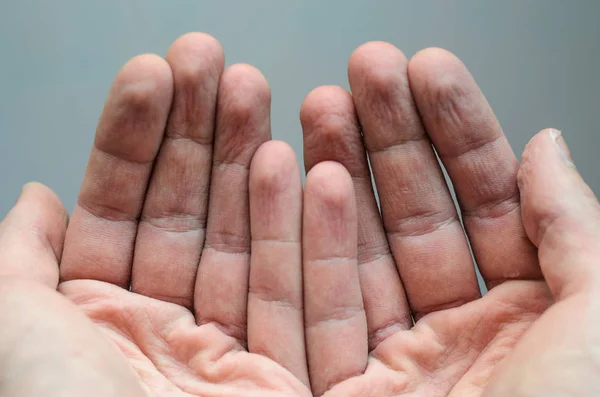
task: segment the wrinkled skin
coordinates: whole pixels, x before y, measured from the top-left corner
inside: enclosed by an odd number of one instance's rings
[[[369,43],[359,48],[350,58],[349,73],[352,96],[339,87],[321,87],[309,94],[301,110],[307,177],[304,193],[294,152],[283,142],[269,141],[269,88],[257,69],[237,64],[223,71],[223,52],[214,38],[193,33],[176,40],[164,60],[148,54],[131,60],[119,73],[104,108],[77,205],[69,222],[62,204],[50,190],[39,184],[28,185],[0,228],[0,396],[357,396],[594,396],[600,393],[597,268],[600,207],[574,168],[563,140],[555,130],[543,130],[528,144],[520,167],[487,102],[462,64],[453,55],[438,49],[424,50],[408,62],[398,50],[385,43]],[[453,183],[460,205],[462,225],[430,144],[434,146]],[[463,225],[489,292],[481,298]],[[371,183],[367,152],[381,205],[380,218]]]

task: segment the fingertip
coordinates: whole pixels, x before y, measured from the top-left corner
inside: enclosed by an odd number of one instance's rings
[[[261,145],[255,155],[251,165],[249,184],[249,196],[251,236],[253,241],[275,240],[282,241],[299,241],[300,236],[302,209],[302,183],[299,169],[294,151],[287,143],[280,141],[270,141]]]
[[[402,51],[390,43],[378,41],[372,41],[364,44],[358,47],[351,55],[348,64],[348,75],[353,92],[361,90],[360,84],[368,85],[369,88],[379,93],[386,93],[395,87],[399,75],[405,74],[408,62],[407,58]]]
[[[143,54],[132,58],[123,66],[116,77],[114,86],[120,88],[124,91],[123,95],[129,94],[127,102],[145,104],[158,93],[167,92],[172,92],[173,79],[172,78],[172,71],[167,61],[158,55],[154,54]]]
[[[197,54],[202,56],[203,59],[197,59],[201,61],[208,59],[219,65],[224,65],[224,51],[220,42],[214,37],[208,34],[201,32],[190,32],[179,37],[172,43],[167,52],[166,61],[177,60]]]
[[[278,162],[283,158],[288,159],[291,157],[295,157],[295,153],[292,147],[287,143],[283,141],[279,140],[270,140],[260,145],[256,152],[255,157],[256,157],[253,161],[265,162],[271,161]]]
[[[459,103],[460,98],[480,91],[474,79],[462,61],[454,54],[444,49],[434,47],[423,50],[414,55],[408,64],[407,70],[410,83],[417,102],[421,107],[427,104],[431,107]]]
[[[354,194],[354,189],[352,180],[349,173],[341,164],[331,161],[326,161],[316,165],[308,172],[306,180],[306,193],[311,196],[320,203],[328,207],[341,208],[348,207],[355,210],[351,204]]]
[[[39,182],[30,182],[23,186],[21,194],[15,205],[2,223],[2,231],[0,235],[0,276],[16,276],[20,278],[37,280],[54,288],[58,279],[58,263],[61,259],[68,219],[68,213],[55,193],[49,188]]]
[[[27,194],[27,195],[31,194],[37,196],[42,196],[48,198],[52,200],[58,200],[56,193],[51,189],[45,185],[39,182],[35,181],[31,181],[22,186],[22,194]]]
[[[300,172],[295,153],[292,147],[283,141],[273,140],[264,143],[258,148],[252,160],[250,170],[250,190],[270,190],[276,187],[285,189],[300,183]]]
[[[212,92],[212,86],[216,87],[223,71],[225,59],[224,53],[220,43],[212,36],[202,33],[189,33],[180,37],[172,44],[167,53],[166,60],[172,68],[177,91],[185,92],[187,90],[191,90],[194,96],[194,98],[197,94],[200,85],[204,91]],[[190,101],[189,97],[185,100]]]
[[[316,124],[321,117],[326,114],[331,115],[345,116],[348,114],[354,114],[354,106],[351,94],[342,87],[330,85],[328,86],[321,86],[314,89],[306,96],[301,106],[300,115],[300,120],[303,127]]]
[[[148,163],[154,160],[162,137],[171,106],[174,89],[172,71],[168,63],[158,55],[152,54],[143,54],[133,58],[126,63],[117,75],[111,88],[99,121],[94,142],[95,148],[114,156],[135,163]],[[86,176],[91,174],[93,170],[92,161],[98,159],[93,156],[90,160],[89,165],[92,169]]]
[[[564,166],[571,167],[572,163],[566,156],[559,145],[558,139],[562,139],[562,134],[559,130],[552,128],[547,128],[542,130],[529,140],[523,152],[520,166],[517,175],[517,180],[522,194],[534,187],[532,191],[536,193],[541,193],[545,191],[549,188],[554,189],[558,188],[560,184],[568,181],[568,179],[564,179]]]
[[[384,62],[387,64],[404,65],[408,62],[407,58],[403,52],[391,43],[380,41],[370,41],[359,46],[353,51],[349,59],[349,72],[360,71],[366,67],[370,67],[373,62]]]
[[[219,150],[215,149],[215,159],[229,161],[242,153],[252,157],[255,152],[255,147],[251,147],[246,144],[249,140],[257,139],[261,143],[271,138],[270,123],[270,116],[271,94],[269,85],[263,74],[254,66],[246,64],[235,64],[226,69],[223,73],[221,78],[218,95],[217,125],[216,140],[223,140],[223,144]],[[224,133],[219,132],[226,130],[238,135],[235,139],[224,141]],[[242,146],[240,139],[245,142]]]
[[[218,90],[215,137],[215,146],[213,154],[213,164],[237,163],[249,166],[258,146],[271,138],[270,115],[271,94],[267,80],[257,68],[247,64],[235,64],[226,69],[222,74]]]
[[[431,47],[419,51],[414,55],[412,57],[408,63],[409,74],[415,76],[419,75],[425,78],[425,76],[438,77],[442,74],[447,73],[451,75],[457,72],[461,72],[466,69],[465,65],[463,63],[456,55],[449,51],[438,47]]]
[[[463,66],[462,61],[453,53],[443,48],[437,47],[428,47],[420,50],[412,56],[409,62],[414,67],[422,66],[420,67],[437,66],[452,67]]]
[[[145,54],[133,58],[121,69],[114,81],[98,124],[94,144],[100,150],[136,163],[146,163],[154,160],[163,132],[171,105],[174,87],[171,68],[165,60],[157,55],[151,54]]]
[[[257,68],[249,64],[239,63],[230,66],[224,71],[221,82],[221,90],[227,90],[229,97],[234,103],[232,106],[237,106],[239,107],[250,104],[255,105],[257,100],[260,104],[270,105],[271,97],[271,92],[269,84],[263,73]]]
[[[68,221],[68,213],[58,196],[52,189],[41,183],[33,181],[25,184],[22,188],[21,194],[18,200],[19,203],[28,203],[32,205],[41,206],[45,207],[51,213],[56,214],[62,218],[65,228]]]
[[[322,86],[312,91],[306,98],[302,107],[300,116],[303,134],[303,157],[305,168],[308,172],[314,165],[324,161],[337,161],[344,165],[353,176],[368,177],[368,166],[355,107],[352,95],[342,87],[336,86]]]
[[[352,180],[347,170],[338,163],[328,161],[317,164],[308,173],[305,186],[304,213],[303,229],[306,247],[310,247],[311,254],[320,255],[324,252],[338,253],[342,256],[357,256],[357,212],[355,194]]]

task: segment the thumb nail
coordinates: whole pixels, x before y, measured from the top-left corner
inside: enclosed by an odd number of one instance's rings
[[[29,182],[22,186],[19,198],[23,196],[30,187],[31,186],[31,182]]]
[[[35,186],[35,182],[29,182],[24,185],[23,185],[19,196],[17,200],[17,202],[24,198],[29,190],[31,189],[34,184]]]
[[[569,149],[563,136],[561,131],[555,129],[551,129],[550,132],[551,137],[559,152],[564,162],[569,166],[575,168],[575,166]]]

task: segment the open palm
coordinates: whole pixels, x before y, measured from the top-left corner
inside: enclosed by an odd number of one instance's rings
[[[293,150],[281,142],[269,142],[269,88],[258,70],[246,65],[234,65],[223,72],[223,54],[216,40],[195,33],[176,40],[165,59],[149,55],[134,58],[119,73],[102,114],[78,203],[67,230],[65,213],[55,196],[40,186],[30,186],[0,229],[0,311],[11,326],[0,329],[0,390],[13,397],[41,395],[49,390],[88,396],[444,396],[539,396],[560,392],[586,396],[561,387],[558,362],[581,362],[589,357],[578,336],[596,312],[589,307],[591,284],[565,275],[557,233],[577,232],[568,219],[557,230],[544,221],[559,212],[550,179],[564,172],[559,154],[550,147],[559,137],[548,131],[537,136],[519,176],[525,191],[540,183],[520,200],[517,185],[518,164],[489,106],[461,62],[443,50],[425,50],[408,63],[399,51],[384,43],[372,43],[357,49],[350,62],[351,95],[338,87],[321,87],[310,94],[302,108],[307,176],[304,196]],[[462,218],[458,216],[431,143],[445,166],[457,192]],[[481,298],[469,244],[490,292]],[[380,218],[371,182],[367,154],[374,173],[382,214]],[[579,199],[582,209],[597,205],[591,195]],[[577,337],[565,343],[565,332]],[[557,347],[546,360],[548,346]]]
[[[235,65],[223,71],[224,58],[219,44],[212,37],[192,33],[177,40],[164,59],[149,54],[134,58],[121,70],[111,90],[102,115],[78,202],[66,233],[59,291],[75,303],[119,350],[143,390],[155,396],[303,395],[308,393],[302,322],[301,248],[300,244],[302,197],[300,172],[292,149],[280,142],[270,142],[255,153],[270,137],[270,91],[262,74],[249,65]],[[296,335],[287,331],[298,328]]]
[[[36,370],[9,377],[12,386],[3,387],[12,396],[32,396],[41,390],[90,396],[228,396],[309,395],[303,332],[300,235],[302,201],[301,178],[294,152],[283,143],[270,142],[255,153],[270,137],[270,92],[264,76],[248,65],[235,65],[224,71],[223,51],[217,41],[203,34],[189,34],[174,42],[165,59],[147,54],[129,61],[117,76],[102,113],[79,197],[64,237],[64,251],[59,240],[64,224],[64,211],[52,217],[43,216],[42,235],[46,224],[59,223],[53,230],[55,252],[62,253],[59,284],[57,259],[47,261],[43,272],[33,278],[46,284],[3,283],[7,296],[24,289],[19,305],[10,309],[13,316],[4,340],[35,351]],[[31,354],[9,355],[19,361],[6,368],[28,368]],[[37,334],[28,331],[33,320],[45,325]],[[49,369],[54,387],[47,385],[41,366]],[[47,290],[56,288],[68,301]],[[53,205],[50,210],[61,207],[53,197]],[[20,274],[29,272],[12,265]],[[18,314],[29,313],[27,322]]]
[[[350,277],[344,268],[325,285],[322,277],[312,276],[306,257],[304,270],[306,310],[316,291],[324,291],[321,300],[330,299],[351,314],[353,324],[339,324],[328,341],[330,351],[324,356],[322,347],[315,349],[307,329],[307,345],[311,384],[317,396],[330,388],[329,395],[384,396],[500,396],[593,395],[599,384],[593,368],[581,363],[598,362],[597,337],[592,337],[600,311],[593,306],[595,278],[590,276],[597,256],[598,202],[567,159],[568,153],[557,130],[544,130],[530,142],[520,167],[487,101],[462,63],[450,53],[439,49],[424,50],[408,61],[400,51],[388,44],[375,42],[359,47],[349,61],[349,77],[352,94],[339,87],[319,87],[307,97],[300,113],[304,131],[304,158],[307,171],[327,160],[341,163],[350,174],[347,184],[354,187],[355,200],[347,187],[344,203],[349,209],[356,203],[357,235],[338,236],[336,241],[357,241],[358,251],[341,253],[334,246],[321,257],[347,257],[357,264],[358,272]],[[437,160],[441,159],[452,182],[461,207],[457,211]],[[481,298],[471,251],[490,292]],[[371,183],[370,167],[373,171],[381,212],[381,218]],[[305,230],[304,249],[310,251],[311,237]],[[594,381],[590,383],[568,382],[576,376]],[[310,213],[310,203],[305,200],[305,222]],[[311,187],[310,170],[306,188],[308,199]]]

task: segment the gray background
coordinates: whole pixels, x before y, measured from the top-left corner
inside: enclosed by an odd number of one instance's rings
[[[579,169],[596,192],[600,193],[600,177],[595,171],[600,165],[597,152],[600,136],[597,132],[600,52],[599,1],[419,1],[225,1],[105,0],[99,1],[0,0],[0,46],[2,53],[0,72],[0,215],[9,210],[24,183],[31,180],[41,181],[56,190],[68,209],[72,210],[83,174],[96,123],[112,79],[125,60],[139,53],[152,52],[164,54],[173,40],[187,31],[203,31],[215,35],[225,47],[227,63],[246,62],[259,67],[270,81],[273,93],[273,136],[291,143],[300,157],[302,148],[298,112],[302,100],[311,89],[322,84],[346,85],[346,62],[354,47],[371,40],[386,40],[401,48],[409,57],[420,49],[430,46],[444,47],[454,52],[467,64],[494,108],[515,151],[519,155],[528,139],[540,129],[551,126],[561,129],[570,145]]]

